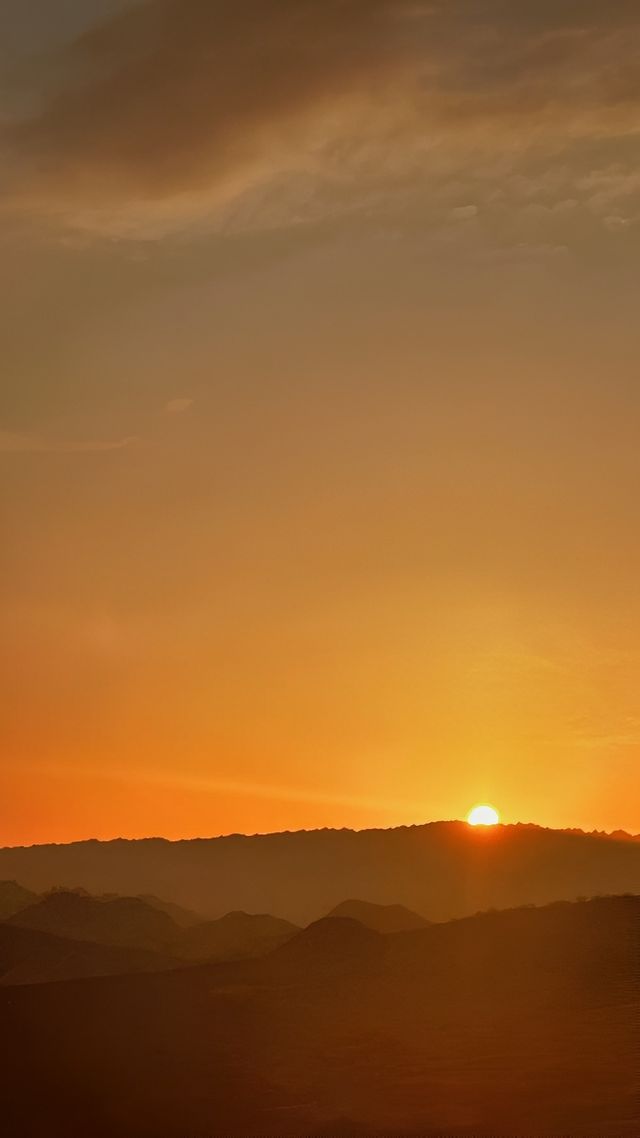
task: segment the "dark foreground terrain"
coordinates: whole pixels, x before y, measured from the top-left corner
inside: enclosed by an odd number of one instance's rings
[[[2,1132],[14,1138],[198,1138],[243,1135],[446,1135],[622,1138],[640,1133],[640,898],[620,897],[484,914],[454,922],[384,936],[350,918],[321,920],[261,959],[186,968],[177,971],[7,988],[0,990]]]

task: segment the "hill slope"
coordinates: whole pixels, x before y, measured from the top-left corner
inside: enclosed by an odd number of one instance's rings
[[[213,918],[233,910],[274,913],[302,926],[323,916],[346,897],[363,897],[380,904],[401,904],[433,920],[445,920],[491,907],[504,908],[525,903],[543,904],[555,900],[640,890],[640,842],[523,826],[499,826],[488,831],[461,823],[434,823],[423,826],[357,832],[332,830],[170,842],[160,839],[81,843],[0,850],[0,877],[13,877],[37,892],[66,881],[81,885],[92,893],[155,894]]]
[[[277,1136],[361,1134],[519,1138],[566,1135],[576,1138],[629,1138],[640,1130],[636,1061],[640,1039],[638,971],[640,899],[612,898],[585,903],[479,916],[445,925],[383,937],[348,920],[323,920],[265,959],[151,975],[13,989],[10,998],[0,990],[0,1017],[12,1047],[0,1070],[3,1120],[12,1138],[153,1138],[177,1138],[188,1133],[233,1137],[259,1134]]]
[[[127,949],[62,938],[51,934],[18,927],[7,923],[0,923],[0,985],[35,984],[81,978],[160,971],[178,966],[178,962],[172,958],[136,949]]]
[[[15,881],[0,881],[0,920],[5,920],[22,911],[38,901],[38,894],[30,890],[26,889]]]
[[[331,918],[349,918],[354,919],[369,928],[382,933],[392,933],[426,927],[429,923],[425,918],[401,905],[380,905],[370,902],[352,899],[342,902],[326,915]]]
[[[230,912],[218,920],[204,922],[184,931],[179,943],[178,950],[181,956],[187,960],[202,961],[264,955],[299,932],[298,926],[267,914],[249,914],[242,912]]]
[[[165,913],[181,928],[190,928],[203,922],[206,919],[201,915],[183,907],[176,903],[168,901],[151,894],[146,894],[137,897],[138,900],[148,905]]]
[[[56,890],[36,900],[34,904],[16,913],[9,921],[12,926],[49,933],[59,937],[105,945],[142,949],[194,962],[260,956],[270,951],[299,931],[298,926],[266,914],[251,915],[243,912],[232,912],[217,920],[194,923],[185,911],[154,898],[108,896],[94,897],[84,892]],[[183,924],[178,924],[170,914],[176,910]]]
[[[168,914],[135,897],[95,897],[72,891],[57,890],[39,899],[36,903],[14,915],[10,922],[15,925],[77,940],[90,941],[101,944],[144,949],[152,951],[168,951],[178,943],[182,932]]]

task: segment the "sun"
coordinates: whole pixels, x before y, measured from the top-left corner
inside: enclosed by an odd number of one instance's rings
[[[473,807],[467,817],[467,822],[472,826],[492,826],[498,824],[500,819],[497,811],[491,805],[485,804],[480,804]]]

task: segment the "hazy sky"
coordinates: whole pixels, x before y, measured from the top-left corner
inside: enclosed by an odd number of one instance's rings
[[[491,800],[508,820],[640,831],[640,557],[639,498],[640,10],[632,0],[150,0],[3,0],[0,10],[1,525],[0,844],[161,833],[170,837],[332,825],[384,825],[462,816],[475,801]]]

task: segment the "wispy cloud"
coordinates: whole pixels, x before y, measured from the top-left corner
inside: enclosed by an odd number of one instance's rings
[[[512,192],[544,197],[550,165],[563,183],[554,192],[566,198],[575,184],[579,198],[595,195],[579,183],[603,166],[602,140],[636,137],[640,81],[636,61],[640,14],[633,0],[527,1],[509,5],[502,0],[434,0],[430,3],[400,3],[396,0],[154,0],[128,9],[75,43],[63,62],[68,84],[45,92],[38,113],[4,128],[2,145],[13,170],[13,201],[25,209],[70,216],[87,229],[118,229],[125,236],[145,230],[153,237],[244,203],[255,217],[270,186],[277,185],[289,220],[310,208],[312,217],[359,205],[370,210],[372,199],[428,189],[430,196],[449,181],[452,190],[441,214],[456,223],[474,216],[468,201],[479,202],[473,187],[485,183],[486,196],[532,153],[541,167]],[[606,218],[632,216],[613,207],[628,181],[637,155],[627,153],[607,186]],[[281,188],[299,188],[299,202]]]
[[[58,439],[26,433],[0,431],[0,454],[61,454],[102,453],[123,450],[136,444],[140,440],[135,436],[128,436],[124,438],[115,440],[78,440]]]
[[[419,817],[415,802],[373,797],[363,794],[347,794],[336,791],[307,787],[257,782],[253,780],[231,779],[219,777],[214,774],[179,773],[153,768],[109,767],[108,777],[122,782],[214,794],[218,793],[283,802],[323,804],[337,806],[350,806],[375,812],[388,816],[390,811],[405,815],[408,820],[417,821]],[[76,776],[92,778],[95,773],[90,769],[60,760],[46,765],[52,773],[72,773]],[[38,763],[39,770],[46,764]]]
[[[532,673],[538,672],[542,673],[561,674],[567,672],[567,666],[560,661],[531,652],[520,650],[493,650],[484,653],[471,667],[470,673],[498,678],[510,675]]]
[[[640,731],[635,730],[624,733],[600,734],[576,736],[570,740],[570,745],[575,748],[589,750],[606,750],[622,748],[640,748]]]
[[[550,737],[539,737],[535,739],[539,745],[589,751],[612,751],[629,748],[634,749],[640,748],[640,719],[636,716],[623,715],[618,717],[579,717],[567,724],[566,731]]]
[[[193,406],[194,402],[193,398],[182,397],[184,398],[175,398],[168,401],[165,406],[165,412],[170,415],[182,414]]]

